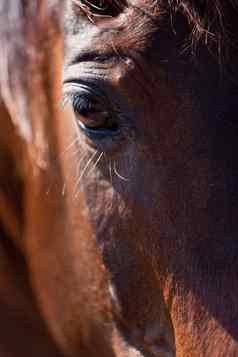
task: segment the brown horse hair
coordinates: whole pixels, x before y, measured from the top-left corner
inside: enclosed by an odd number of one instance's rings
[[[175,14],[178,11],[185,16],[190,26],[191,32],[191,38],[194,44],[202,41],[207,45],[215,45],[219,57],[224,57],[227,53],[227,49],[236,48],[238,39],[237,34],[238,6],[238,0],[169,0],[170,7]]]
[[[45,1],[37,0],[24,1],[22,0],[1,0],[0,11],[0,46],[1,50],[0,63],[0,103],[3,101],[18,132],[23,139],[28,141],[31,140],[31,132],[30,121],[27,116],[25,98],[24,94],[26,91],[27,81],[29,82],[27,67],[31,61],[31,57],[33,53],[39,52],[39,58],[41,52],[44,51],[49,34],[44,29],[49,21],[54,22],[55,27],[60,26],[61,12],[60,0]]]
[[[191,42],[195,45],[202,42],[206,45],[213,45],[216,49],[218,55],[223,57],[226,48],[236,48],[238,39],[236,36],[236,23],[238,19],[238,0],[158,0],[152,3],[152,0],[145,0],[145,7],[148,3],[151,13],[155,14],[167,12],[172,19],[178,13],[183,14],[190,27]],[[101,15],[93,13],[93,8],[90,10],[90,5],[95,6],[96,0],[71,0],[77,6],[88,16],[90,20]],[[107,0],[99,2],[104,4],[106,3],[119,10],[123,10],[127,6],[127,2],[124,0]],[[155,7],[158,7],[159,12],[155,11]]]

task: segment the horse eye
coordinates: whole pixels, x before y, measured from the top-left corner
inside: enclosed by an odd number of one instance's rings
[[[125,5],[123,1],[119,0],[114,1],[112,0],[74,0],[74,4],[79,8],[90,18],[94,16],[110,17],[114,17],[118,15],[122,10]]]
[[[113,114],[101,107],[100,103],[95,100],[82,96],[77,96],[72,99],[72,104],[76,117],[77,123],[81,129],[87,132],[102,133],[114,133],[114,134],[118,132],[118,126],[114,117]]]

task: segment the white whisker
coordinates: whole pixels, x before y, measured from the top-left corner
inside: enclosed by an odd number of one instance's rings
[[[78,146],[73,152],[69,154],[68,158],[72,158],[77,154],[80,152],[80,148]]]
[[[80,140],[79,139],[77,136],[65,149],[59,156],[60,157],[64,156],[76,143],[76,142]]]
[[[114,159],[113,165],[113,169],[117,177],[118,176],[121,180],[125,181],[129,181],[129,179],[122,176],[122,174],[121,176],[117,170],[116,166],[116,162]]]
[[[76,166],[76,169],[74,177],[75,179],[79,176],[81,167],[81,165],[86,156],[85,154],[79,161]]]
[[[109,175],[111,183],[112,185],[112,163],[110,159],[109,164]]]
[[[90,175],[91,173],[96,167],[104,154],[104,152],[101,152],[101,153],[95,162],[92,167],[89,171],[87,175]]]
[[[66,187],[66,183],[64,182],[61,193],[62,197],[63,196],[65,195]]]
[[[74,179],[76,179],[78,177],[80,168],[82,162],[85,158],[85,154],[79,161],[77,164],[76,169],[76,174],[75,172]],[[61,193],[63,197],[65,194],[67,184],[67,180],[71,177],[70,176],[74,176],[73,175],[71,175],[71,173],[67,174],[69,175],[66,175],[65,181],[62,188],[62,192]],[[76,150],[78,151],[73,154],[75,154],[80,150]]]
[[[95,157],[98,152],[99,151],[94,152],[93,154],[87,162],[85,166],[80,175],[75,184],[75,190],[74,188],[75,193],[74,195],[74,199],[78,197],[79,191],[77,193],[77,188],[84,175],[90,164],[91,164]]]

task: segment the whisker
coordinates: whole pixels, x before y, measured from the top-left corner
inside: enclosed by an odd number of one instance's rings
[[[65,149],[59,156],[60,157],[64,156],[76,143],[78,140],[79,142],[79,138],[77,137],[71,142],[70,143]]]
[[[117,177],[124,181],[129,181],[129,179],[122,176],[122,174],[121,176],[117,170],[116,166],[116,162],[114,159],[113,165],[113,169],[116,175],[117,176],[119,176]]]
[[[74,177],[76,180],[77,177],[80,173],[81,165],[86,156],[85,154],[79,161],[77,164],[76,168],[76,172]]]
[[[82,161],[85,159],[85,154],[79,161],[76,166],[76,168],[74,178],[75,180],[78,177],[80,168],[81,166]],[[61,193],[63,197],[65,194],[66,187],[67,185],[67,180],[71,177],[69,176],[74,176],[70,174],[72,173],[70,173],[66,176],[65,181],[63,185],[62,191]]]
[[[66,186],[66,182],[64,182],[61,193],[62,196],[65,196]]]
[[[77,193],[77,188],[84,175],[90,164],[91,164],[98,152],[99,151],[95,151],[88,161],[87,162],[85,166],[80,175],[75,184],[75,188],[74,199],[76,199],[78,197],[79,191]]]
[[[90,175],[91,173],[96,167],[104,154],[104,152],[101,152],[101,153],[95,162],[92,167],[89,171],[87,175]]]
[[[58,155],[52,160],[51,165],[53,168],[56,167],[57,167],[57,163],[59,160],[61,158],[68,153],[70,149],[74,146],[79,139],[78,137],[76,138],[70,142],[70,144],[65,148],[63,152]],[[74,152],[70,154],[72,157],[78,153],[79,152],[79,148],[77,146],[77,148]],[[52,188],[52,184],[50,184],[50,188],[49,186],[46,192],[46,194],[47,196],[50,192]],[[62,195],[64,195],[64,193],[65,189],[63,184]],[[54,176],[56,175],[55,173]]]
[[[80,148],[78,147],[77,146],[76,150],[75,150],[71,153],[70,154],[69,158],[73,158],[74,156],[80,152]]]
[[[110,159],[109,164],[109,175],[111,183],[112,185],[112,163]]]

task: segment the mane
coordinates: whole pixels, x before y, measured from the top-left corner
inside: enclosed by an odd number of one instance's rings
[[[29,149],[33,142],[37,150],[40,146],[39,141],[35,140],[36,134],[34,134],[31,108],[36,96],[31,96],[32,86],[41,81],[43,76],[47,69],[40,65],[45,57],[51,64],[49,56],[50,51],[47,52],[47,43],[50,39],[53,31],[60,33],[58,26],[60,25],[60,0],[0,0],[0,47],[1,51],[0,60],[0,108],[1,124],[0,147],[0,236],[1,244],[6,241],[15,243],[19,245],[21,241],[24,224],[24,218],[23,209],[25,193],[25,175],[24,168],[25,158],[29,156]],[[35,165],[39,165],[42,155],[38,149],[37,154],[30,154]],[[44,86],[39,85],[39,93],[38,104],[41,99]],[[48,92],[44,93],[48,99]]]
[[[173,13],[180,12],[185,16],[189,24],[191,33],[191,38],[194,43],[200,42],[201,40],[206,44],[215,44],[219,55],[223,55],[223,51],[227,48],[236,48],[238,39],[238,1],[236,0],[168,0],[170,9]]]
[[[32,63],[32,58],[36,53],[43,51],[44,43],[43,38],[47,29],[47,21],[51,20],[55,22],[57,26],[60,17],[58,12],[60,0],[51,0],[47,1],[37,0],[1,0],[0,11],[0,46],[1,50],[0,63],[0,105],[2,100],[3,101],[14,123],[18,128],[19,134],[25,139],[30,139],[31,131],[29,118],[27,118],[27,109],[25,91],[29,81],[29,75],[28,68]],[[42,49],[38,46],[43,44]]]

